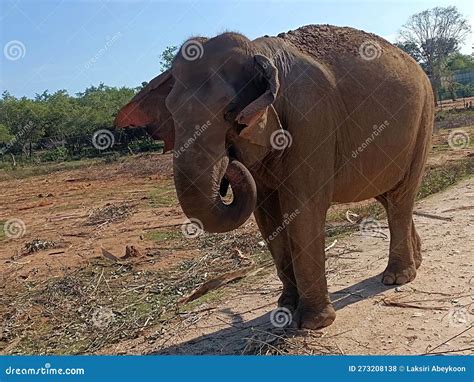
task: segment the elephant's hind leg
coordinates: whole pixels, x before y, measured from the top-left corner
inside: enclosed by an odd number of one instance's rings
[[[416,196],[422,177],[430,144],[432,125],[432,103],[427,100],[428,110],[422,117],[411,164],[404,177],[395,187],[377,198],[384,206],[387,212],[390,234],[390,248],[388,265],[383,274],[383,283],[388,285],[408,283],[416,277],[416,270],[422,263],[421,250],[421,242],[413,221],[413,210]]]
[[[258,200],[257,207],[254,213],[256,220],[263,237],[267,243],[275,263],[278,275],[283,285],[283,290],[278,302],[278,306],[287,308],[291,310],[295,310],[299,301],[299,297],[291,257],[291,249],[287,231],[281,211],[278,191],[273,191],[261,188],[258,188]]]
[[[411,223],[411,233],[410,237],[412,245],[413,250],[413,254],[415,266],[418,270],[422,262],[421,245],[421,240],[416,230],[415,224],[412,218]],[[388,208],[388,202],[385,194],[377,197],[376,198],[384,207],[387,213],[387,217],[389,215]]]
[[[375,198],[383,204],[386,210],[387,214],[390,231],[390,247],[388,264],[383,274],[382,282],[387,285],[400,284],[404,284],[413,280],[416,275],[416,269],[421,265],[421,243],[412,218],[412,214],[414,203],[414,195],[410,195],[402,184],[397,189]]]

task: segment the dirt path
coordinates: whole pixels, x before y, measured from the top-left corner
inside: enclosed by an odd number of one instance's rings
[[[453,219],[449,221],[419,216],[415,218],[423,244],[424,261],[414,282],[398,288],[387,287],[380,283],[380,274],[386,267],[389,242],[386,222],[381,222],[382,227],[375,237],[358,232],[338,241],[327,253],[328,281],[337,314],[336,322],[328,328],[305,336],[275,327],[270,322],[270,311],[275,308],[280,286],[273,270],[245,281],[224,288],[224,296],[220,300],[198,306],[194,311],[183,315],[182,319],[132,340],[103,349],[103,353],[123,353],[146,354],[150,353],[195,354],[261,353],[346,354],[416,354],[446,352],[461,354],[472,353],[474,344],[474,274],[473,270],[474,204],[474,179],[472,178],[418,203],[416,211]]]

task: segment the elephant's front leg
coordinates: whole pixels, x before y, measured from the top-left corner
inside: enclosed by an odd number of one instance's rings
[[[288,191],[284,196],[280,192],[282,212],[295,217],[288,226],[289,235],[291,244],[291,253],[294,273],[297,285],[299,300],[298,306],[294,317],[293,324],[301,328],[316,329],[330,325],[335,319],[336,315],[329,298],[325,273],[325,217],[330,202],[319,195],[325,195],[325,190],[320,190],[313,195],[305,196],[294,189]]]
[[[295,310],[298,304],[298,293],[293,268],[290,245],[285,220],[281,213],[278,192],[261,187],[258,187],[258,201],[257,208],[254,213],[259,228],[268,246],[275,263],[278,275],[283,285],[283,290],[278,302],[278,306],[287,308],[291,310]]]

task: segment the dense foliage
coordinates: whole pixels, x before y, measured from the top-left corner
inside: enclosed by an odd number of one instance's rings
[[[114,145],[106,149],[118,151],[124,150],[129,151],[129,143],[135,143],[134,148],[150,149],[150,142],[144,134],[126,133],[114,130],[113,123],[114,118],[119,108],[129,101],[138,89],[108,87],[101,84],[87,88],[85,91],[72,96],[63,89],[51,94],[46,91],[31,99],[24,97],[18,99],[7,92],[3,92],[0,102],[0,158],[12,154],[17,157],[27,157],[42,161],[101,155],[106,150],[99,150],[92,145],[92,138],[95,132],[107,128],[114,136]]]

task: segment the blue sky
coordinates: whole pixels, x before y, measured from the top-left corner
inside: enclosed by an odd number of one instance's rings
[[[152,79],[160,70],[159,55],[167,45],[179,45],[187,38],[195,35],[212,36],[227,30],[238,31],[252,38],[267,34],[274,35],[306,24],[323,23],[351,26],[378,34],[393,41],[400,27],[411,14],[436,6],[456,5],[463,14],[473,23],[474,11],[470,1],[353,1],[250,1],[246,0],[194,1],[119,0],[115,1],[95,0],[82,1],[72,0],[0,0],[0,40],[1,44],[0,91],[7,90],[14,95],[31,97],[47,89],[51,92],[64,88],[72,94],[83,90],[88,86],[103,83],[112,86],[137,86],[143,81]],[[470,36],[463,48],[463,53],[471,53],[472,39]]]

